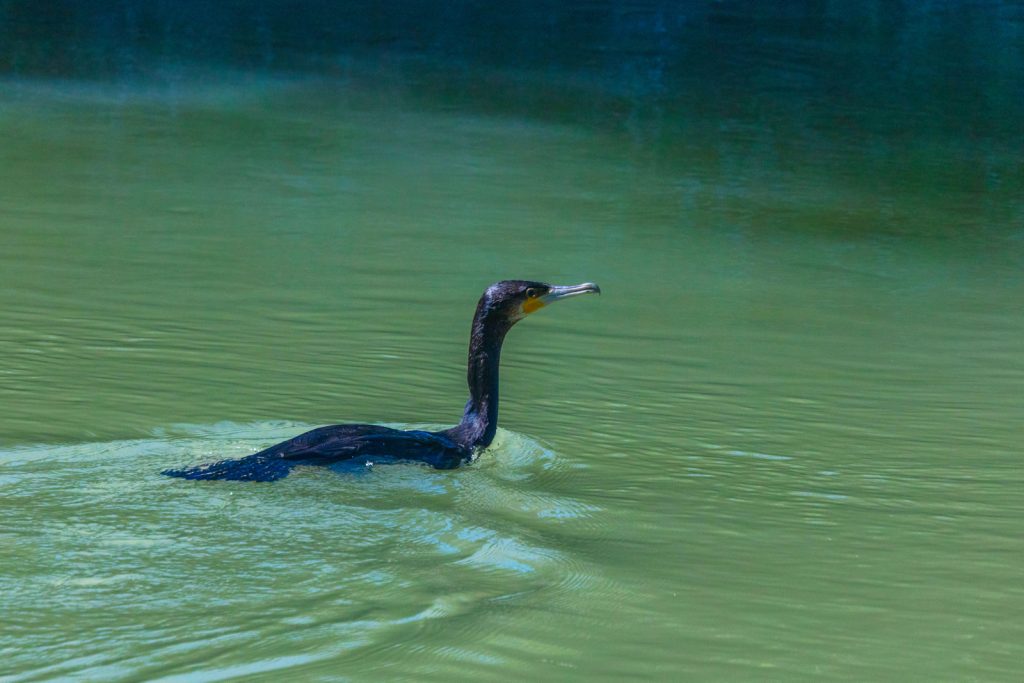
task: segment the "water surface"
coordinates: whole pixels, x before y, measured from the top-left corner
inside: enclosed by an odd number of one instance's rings
[[[66,79],[15,72],[0,92],[0,676],[8,680],[1016,680],[1024,660],[1024,217],[1017,107],[999,64],[986,84],[995,94],[989,115],[950,92],[949,107],[925,117],[912,96],[873,100],[869,79],[852,81],[853,99],[817,90],[834,68],[814,58],[843,46],[825,45],[833,24],[806,28],[819,42],[801,42],[784,20],[767,33],[781,53],[736,52],[720,89],[705,84],[701,100],[682,89],[677,62],[664,62],[661,90],[646,60],[644,76],[610,78],[608,66],[516,71],[478,59],[463,69],[405,59],[350,61],[344,73],[190,67],[159,78]],[[510,334],[504,355],[500,438],[477,464],[450,473],[397,465],[346,474],[308,467],[273,485],[176,481],[160,469],[245,454],[319,424],[355,421],[419,427],[451,424],[461,413],[469,320],[480,290],[504,277],[597,282],[605,293],[553,307],[527,319]],[[742,80],[746,63],[788,78]],[[932,48],[908,47],[911,66],[924,64]],[[619,85],[650,84],[651,91],[622,93]]]

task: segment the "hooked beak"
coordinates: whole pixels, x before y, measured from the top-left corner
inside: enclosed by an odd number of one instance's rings
[[[597,284],[588,282],[576,285],[566,286],[551,286],[549,292],[539,297],[540,301],[546,306],[557,301],[579,295],[593,293],[600,294],[601,290]]]

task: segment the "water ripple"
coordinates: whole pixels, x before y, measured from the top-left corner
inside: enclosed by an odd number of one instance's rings
[[[288,479],[269,485],[230,482],[184,483],[157,474],[169,465],[248,453],[310,427],[285,421],[248,424],[174,425],[150,439],[60,446],[26,446],[0,452],[0,483],[10,510],[0,541],[18,543],[23,568],[0,576],[0,588],[11,605],[34,605],[34,611],[14,619],[0,640],[0,647],[23,644],[12,660],[16,682],[43,677],[213,681],[274,671],[307,671],[339,657],[355,665],[377,648],[406,639],[410,632],[443,632],[446,639],[499,633],[486,617],[542,597],[548,604],[571,604],[580,591],[610,592],[613,585],[567,543],[577,522],[591,523],[601,510],[560,492],[573,467],[558,454],[525,436],[504,431],[477,463],[449,473],[414,465],[379,467],[352,475],[319,468],[300,468]],[[433,650],[438,662],[501,662],[500,652],[447,645]],[[39,668],[39,656],[57,642],[66,644],[49,664]],[[229,654],[258,644],[261,656],[238,661]]]

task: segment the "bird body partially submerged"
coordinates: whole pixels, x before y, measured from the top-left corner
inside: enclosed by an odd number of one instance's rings
[[[471,330],[467,376],[470,393],[462,419],[458,425],[444,431],[399,430],[377,425],[351,424],[320,427],[251,455],[182,469],[163,471],[165,475],[190,479],[272,481],[285,477],[295,465],[329,465],[349,461],[371,461],[375,459],[422,462],[439,469],[450,469],[470,460],[493,441],[497,427],[500,354],[505,335],[513,325],[527,315],[555,301],[581,294],[601,292],[593,283],[562,287],[527,281],[502,281],[490,286],[479,299]]]

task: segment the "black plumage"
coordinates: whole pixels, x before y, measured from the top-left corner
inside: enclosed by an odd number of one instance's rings
[[[399,430],[377,425],[359,424],[334,425],[317,428],[248,456],[180,469],[166,470],[165,475],[190,479],[272,481],[285,477],[295,465],[330,465],[343,462],[400,461],[422,462],[439,469],[451,469],[469,461],[492,442],[497,428],[498,412],[500,355],[505,335],[512,326],[527,315],[553,302],[576,295],[601,292],[597,285],[589,283],[573,286],[554,286],[538,282],[513,280],[497,282],[486,289],[478,302],[471,329],[467,374],[470,396],[459,424],[443,431]]]

